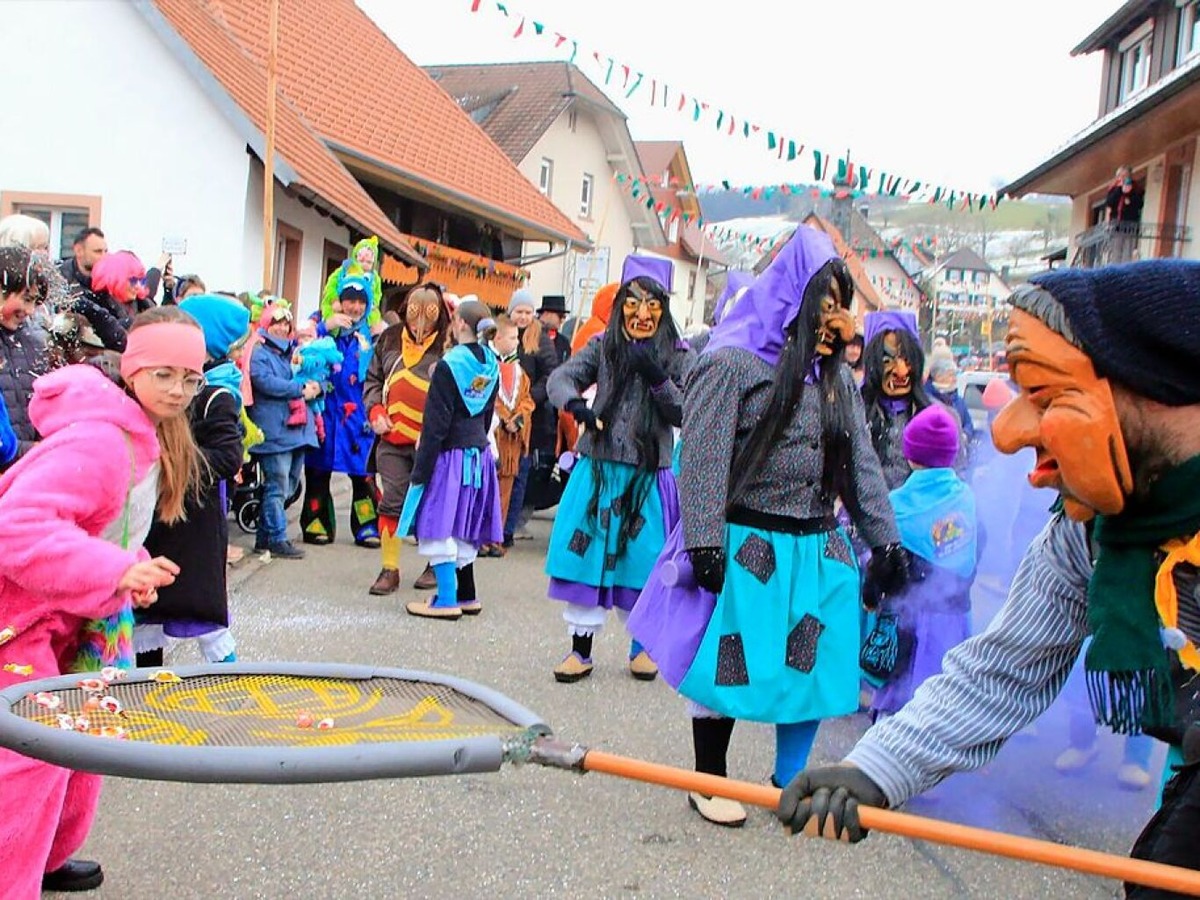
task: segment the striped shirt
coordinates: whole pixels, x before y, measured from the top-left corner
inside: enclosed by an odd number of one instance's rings
[[[908,704],[895,715],[874,725],[845,759],[861,768],[883,791],[894,808],[955,772],[975,770],[992,760],[1007,739],[1042,715],[1061,690],[1087,636],[1086,594],[1093,567],[1085,527],[1057,513],[1025,552],[1011,586],[1008,599],[987,630],[945,654],[942,674],[925,681]]]

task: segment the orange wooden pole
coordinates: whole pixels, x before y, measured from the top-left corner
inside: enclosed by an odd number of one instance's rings
[[[1034,862],[1200,897],[1200,871],[1151,862],[963,825],[878,808],[859,806],[859,819],[864,827],[908,837],[1030,862]],[[582,760],[583,770],[606,773],[633,780],[721,797],[772,810],[777,809],[782,791],[771,786],[734,780],[589,749]]]

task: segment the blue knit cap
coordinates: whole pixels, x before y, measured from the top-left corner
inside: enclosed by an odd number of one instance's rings
[[[1029,281],[1052,296],[1063,307],[1070,333],[1063,335],[1078,344],[1092,360],[1097,372],[1149,399],[1170,406],[1200,404],[1200,262],[1171,259],[1155,259],[1096,269],[1065,268],[1033,276]],[[1047,313],[1037,303],[1036,292],[1015,291],[1012,304],[1044,319]]]
[[[204,333],[207,354],[214,359],[223,359],[228,355],[230,347],[248,333],[250,320],[250,311],[239,302],[226,296],[211,294],[192,295],[180,303],[179,308],[194,318],[200,325]]]

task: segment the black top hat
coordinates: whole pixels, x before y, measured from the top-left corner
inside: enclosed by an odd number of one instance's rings
[[[538,314],[545,312],[552,312],[564,315],[568,313],[565,296],[561,295],[545,295],[542,299],[542,306],[537,310]]]

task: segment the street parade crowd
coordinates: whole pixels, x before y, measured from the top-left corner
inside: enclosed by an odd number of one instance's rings
[[[709,325],[685,336],[671,314],[672,263],[637,253],[625,259],[618,280],[599,289],[586,322],[569,321],[565,298],[516,290],[503,311],[430,282],[385,293],[376,239],[361,240],[328,279],[310,318],[279,296],[218,293],[165,256],[151,268],[92,227],[77,235],[72,258],[52,260],[42,222],[13,215],[0,221],[0,687],[68,672],[161,666],[167,640],[194,640],[210,664],[239,657],[226,586],[230,517],[251,509],[256,552],[295,561],[334,541],[342,514],[331,486],[336,472],[349,478],[349,526],[355,545],[379,552],[379,573],[360,590],[386,597],[401,590],[401,547],[409,540],[422,561],[408,615],[445,622],[485,613],[474,561],[507,554],[535,510],[556,508],[545,564],[548,597],[566,626],[554,680],[571,685],[593,674],[593,647],[608,624],[625,631],[629,675],[643,682],[662,678],[687,701],[697,771],[723,776],[737,720],[773,724],[780,821],[795,831],[860,841],[859,806],[897,807],[950,775],[981,767],[1058,696],[1081,655],[1090,709],[1081,726],[1169,744],[1162,805],[1132,849],[1136,857],[1200,869],[1194,838],[1200,806],[1200,736],[1192,677],[1200,666],[1197,567],[1200,562],[1200,264],[1167,259],[1042,273],[1013,292],[1005,373],[997,373],[983,392],[988,428],[978,430],[958,392],[956,359],[942,338],[925,355],[913,313],[868,312],[859,334],[851,273],[825,233],[800,225],[759,277],[733,271]],[[6,898],[99,886],[100,864],[75,858],[95,815],[101,779],[0,750],[0,865]],[[868,709],[874,724],[840,764],[809,766],[809,755],[822,721]],[[972,637],[972,586],[987,577],[1009,596],[991,624]],[[691,792],[687,802],[706,821],[731,827],[747,819],[738,802]],[[1121,783],[1149,787],[1148,753],[1131,753]],[[1033,487],[1040,517],[1026,534],[1015,513]],[[1059,759],[1067,769],[1088,753],[1086,742]],[[289,534],[289,504],[300,503],[298,534]],[[1130,897],[1169,896],[1131,885]]]

